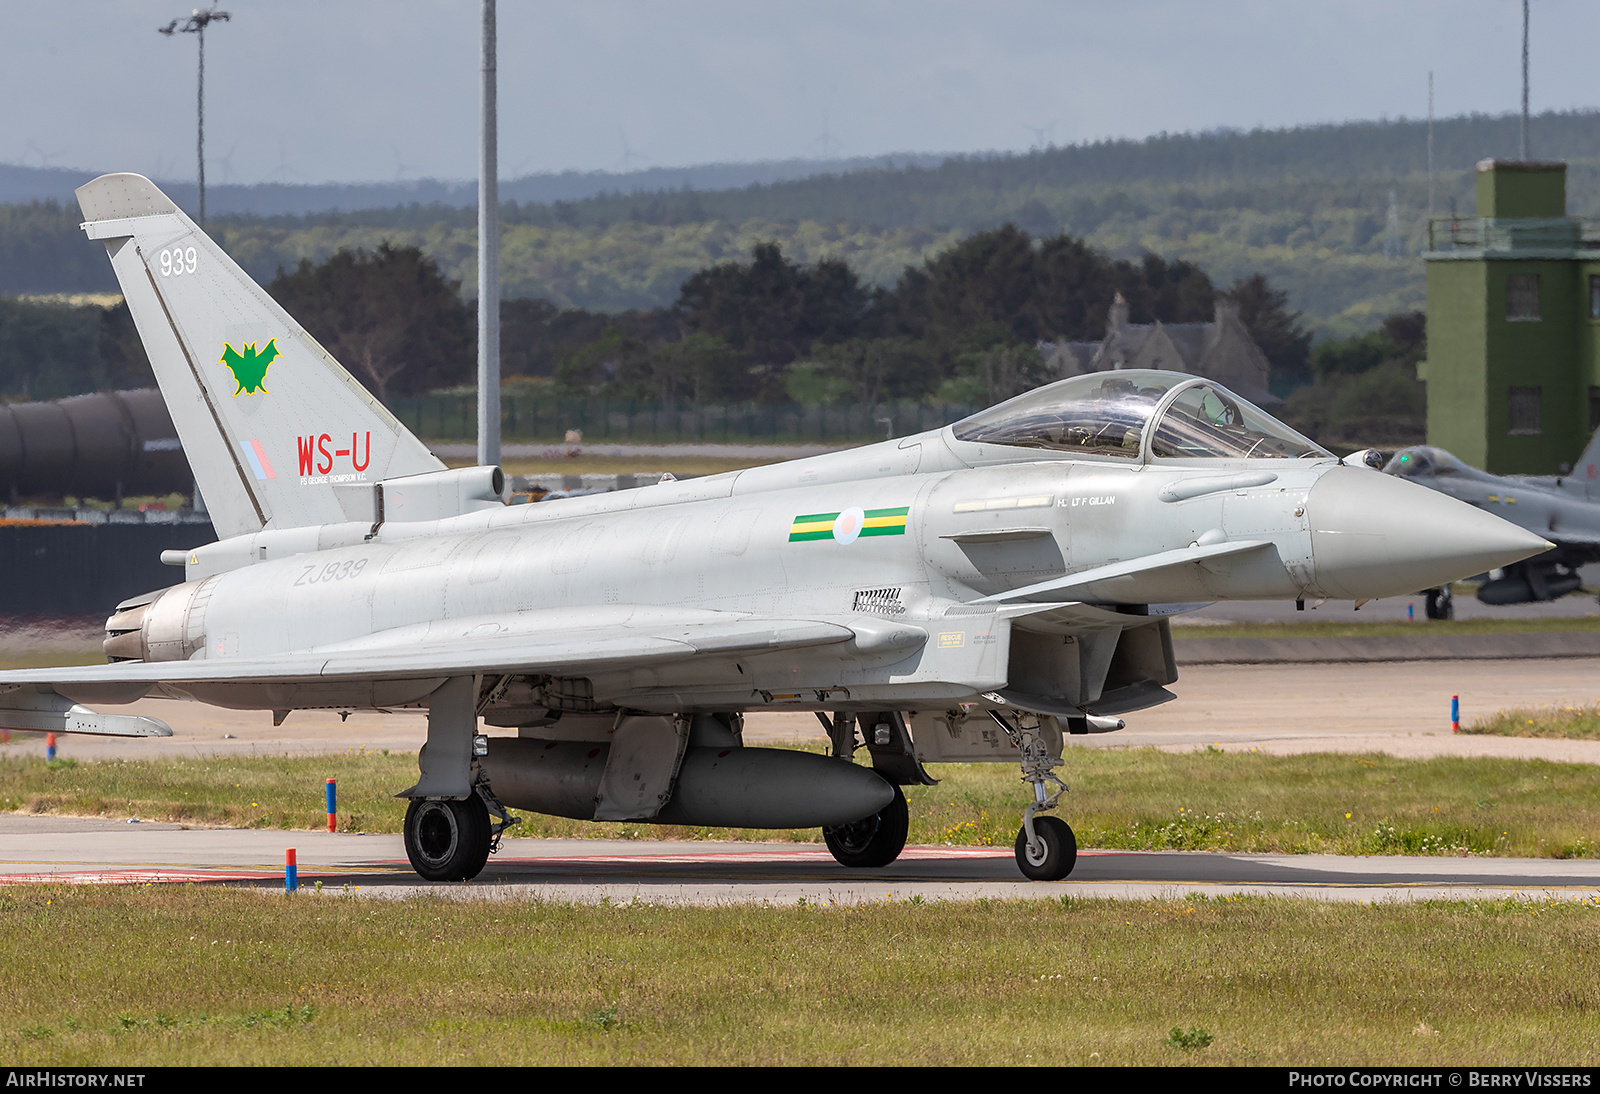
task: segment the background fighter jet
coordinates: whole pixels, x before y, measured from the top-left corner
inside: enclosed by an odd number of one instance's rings
[[[446,469],[146,178],[105,175],[77,191],[87,234],[105,244],[221,540],[167,560],[185,567],[184,582],[122,603],[107,622],[107,666],[0,672],[0,725],[133,736],[171,732],[150,717],[98,714],[84,704],[163,696],[259,710],[427,707],[428,727],[404,828],[410,861],[426,879],[466,879],[480,872],[516,807],[586,819],[788,828],[819,826],[840,863],[880,867],[898,856],[908,832],[903,785],[930,782],[923,761],[1017,762],[1034,792],[1015,849],[1027,877],[1060,878],[1074,866],[1072,830],[1056,818],[1063,735],[1120,727],[1117,715],[1167,700],[1176,675],[1168,616],[1212,599],[1392,596],[1514,562],[1547,548],[1544,539],[1435,492],[1340,461],[1216,383],[1170,372],[1128,371],[1079,376],[1026,394],[948,428],[802,461],[538,505],[505,506],[500,468]],[[833,757],[741,746],[742,715],[750,709],[815,710],[832,735]],[[250,345],[277,350],[247,385],[229,367]]]
[[[1482,582],[1476,595],[1481,602],[1494,605],[1546,601],[1567,595],[1580,587],[1579,567],[1600,560],[1600,435],[1598,431],[1570,475],[1557,477],[1497,476],[1469,467],[1446,450],[1422,445],[1401,450],[1384,467],[1385,472],[1433,489],[1497,515],[1551,541],[1553,546],[1543,553],[1504,568],[1502,575]],[[1454,616],[1450,590],[1446,587],[1425,590],[1427,618],[1446,619]]]

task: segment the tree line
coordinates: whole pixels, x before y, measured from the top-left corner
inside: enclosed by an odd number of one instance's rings
[[[967,403],[997,400],[1051,378],[1036,347],[1043,341],[1094,341],[1103,336],[1113,295],[1122,294],[1136,323],[1210,321],[1218,296],[1231,296],[1286,387],[1309,379],[1310,336],[1282,293],[1258,275],[1219,288],[1196,264],[1147,255],[1120,260],[1065,234],[1036,239],[1013,224],[975,234],[904,270],[893,287],[871,286],[840,258],[797,263],[775,241],[755,244],[748,258],[706,265],[683,281],[672,306],[606,313],[530,299],[502,301],[502,374],[543,380],[561,394],[696,403],[916,400]],[[468,384],[475,374],[475,307],[435,260],[416,247],[381,244],[280,270],[265,288],[382,400]],[[102,310],[12,300],[0,312],[0,389],[14,397],[40,398],[145,379],[150,374],[123,305]]]

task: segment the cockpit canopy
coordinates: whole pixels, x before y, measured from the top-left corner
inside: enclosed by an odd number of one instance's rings
[[[1216,383],[1180,373],[1146,370],[1120,370],[1071,378],[1039,388],[954,424],[955,437],[970,442],[1045,449],[1076,454],[1141,459],[1149,436],[1149,455],[1158,458],[1332,458],[1330,453]]]
[[[1432,446],[1414,446],[1399,451],[1384,468],[1385,473],[1406,477],[1425,477],[1443,475],[1456,475],[1468,478],[1487,478],[1486,474],[1467,465],[1446,450]]]

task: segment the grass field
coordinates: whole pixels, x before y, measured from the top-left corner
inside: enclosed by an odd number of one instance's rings
[[[1592,903],[1494,902],[1356,905],[1245,898],[1129,902],[1092,900],[708,908],[461,901],[439,896],[399,901],[191,886],[144,888],[13,888],[0,891],[0,1053],[10,1065],[315,1064],[1106,1064],[1590,1064],[1600,1053],[1600,908]]]
[[[1462,732],[1470,734],[1544,738],[1600,740],[1600,706],[1590,704],[1586,706],[1548,706],[1499,712],[1494,716],[1463,727]]]
[[[1072,789],[1059,807],[1084,847],[1360,854],[1486,854],[1560,858],[1600,856],[1600,782],[1592,766],[1479,758],[1397,759],[1381,755],[1270,755],[1216,750],[1178,754],[1151,749],[1107,750],[1073,749],[1062,772]],[[222,757],[188,760],[78,762],[7,756],[0,747],[0,809],[175,821],[200,825],[305,829],[323,828],[323,779],[339,779],[340,823],[347,831],[399,832],[405,804],[391,795],[416,779],[416,759],[411,753],[351,752],[308,757]],[[912,843],[1010,846],[1028,798],[1014,766],[1003,764],[933,765],[939,786],[908,788]],[[819,840],[818,830],[737,830],[573,821],[527,813],[513,835],[538,837],[685,838]]]
[[[1600,632],[1600,613],[1592,616],[1560,618],[1451,620],[1403,622],[1343,623],[1328,621],[1201,624],[1174,622],[1172,629],[1175,638],[1254,638],[1265,639],[1331,637],[1391,637],[1426,638],[1438,636]]]

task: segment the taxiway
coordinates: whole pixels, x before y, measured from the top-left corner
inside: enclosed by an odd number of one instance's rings
[[[0,884],[118,884],[230,883],[281,889],[285,848],[296,848],[300,886],[306,894],[398,898],[425,894],[470,899],[538,899],[564,902],[737,903],[843,903],[990,899],[1137,898],[1252,895],[1356,901],[1439,899],[1600,899],[1600,860],[1575,860],[1096,851],[1082,852],[1072,877],[1060,882],[1029,882],[1018,877],[1010,847],[911,847],[888,869],[854,872],[838,865],[821,845],[714,842],[508,839],[479,878],[445,886],[420,883],[406,861],[400,836],[190,828],[169,824],[0,815]]]

